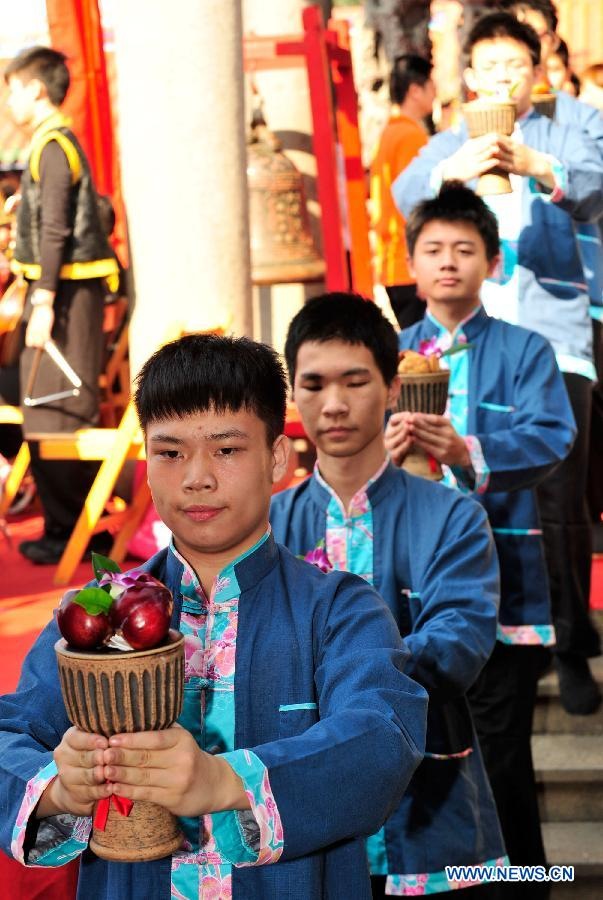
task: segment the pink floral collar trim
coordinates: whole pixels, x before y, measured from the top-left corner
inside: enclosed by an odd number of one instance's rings
[[[366,484],[355,493],[351,499],[347,513],[341,500],[328,483],[324,480],[319,471],[318,462],[315,463],[314,470],[314,476],[320,485],[326,489],[340,508],[345,519],[355,518],[366,513],[370,506],[368,495],[368,490],[371,485],[375,483],[384,472],[390,461],[386,458],[375,474],[368,480]]]

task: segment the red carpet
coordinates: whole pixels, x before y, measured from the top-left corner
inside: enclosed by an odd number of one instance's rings
[[[66,588],[57,588],[52,582],[55,569],[50,566],[37,566],[30,563],[19,554],[17,548],[21,541],[38,537],[42,529],[42,518],[37,516],[11,522],[9,527],[12,544],[10,547],[0,534],[0,562],[3,577],[0,582],[0,658],[2,662],[0,670],[0,694],[12,691],[17,683],[23,658],[39,633],[49,620]],[[69,586],[81,586],[93,577],[91,562],[83,562],[78,567]],[[124,568],[135,565],[134,560],[124,563]]]
[[[28,869],[0,854],[0,900],[73,900],[76,895],[78,868],[77,863],[72,863],[59,869]]]
[[[7,693],[15,688],[24,656],[52,615],[64,590],[51,585],[54,568],[30,565],[16,550],[20,541],[37,537],[41,531],[42,523],[40,517],[11,523],[10,529],[13,545],[11,549],[0,535],[0,562],[3,572],[0,590],[0,693]],[[75,897],[77,863],[57,870],[27,869],[0,854],[0,900],[71,900]],[[593,558],[591,601],[592,608],[603,610],[603,554]],[[79,565],[72,582],[73,587],[82,585],[92,577],[91,565],[87,562]]]
[[[3,573],[0,589],[0,693],[11,692],[16,686],[24,656],[52,615],[65,588],[57,588],[51,583],[55,567],[35,566],[27,562],[17,551],[20,541],[38,537],[42,529],[42,519],[37,517],[13,522],[9,525],[12,547],[0,535],[0,563]],[[0,853],[0,900],[73,900],[76,893],[78,862],[56,869],[27,869]],[[71,586],[80,586],[92,577],[91,563],[87,562],[78,566]]]

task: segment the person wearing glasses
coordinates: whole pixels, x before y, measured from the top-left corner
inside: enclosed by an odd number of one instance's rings
[[[539,499],[548,547],[547,554],[557,635],[556,661],[560,680],[561,699],[566,710],[572,714],[588,714],[595,711],[600,701],[600,693],[590,671],[588,658],[600,653],[600,639],[588,613],[592,550],[591,521],[599,522],[603,507],[603,469],[595,437],[603,432],[603,343],[601,322],[603,318],[603,219],[600,215],[596,221],[575,220],[576,245],[588,291],[596,372],[574,368],[571,361],[559,360],[579,424],[579,437],[570,458],[539,487]],[[553,84],[550,71],[555,55],[563,52],[564,43],[557,33],[558,21],[556,9],[551,0],[499,0],[499,6],[536,30],[540,43],[541,64],[555,92],[555,123],[568,127],[593,141],[603,160],[603,118],[598,110]],[[540,332],[552,339],[544,322]],[[583,395],[581,404],[575,396],[576,389]]]

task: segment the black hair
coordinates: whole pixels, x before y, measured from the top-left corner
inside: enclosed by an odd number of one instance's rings
[[[149,358],[138,375],[134,399],[143,431],[153,422],[169,418],[179,418],[212,410],[218,412],[246,410],[255,414],[265,423],[269,447],[283,433],[286,412],[287,383],[283,366],[276,352],[269,346],[244,338],[227,337],[210,334],[190,334],[163,346]]]
[[[66,96],[70,82],[70,77],[65,55],[54,49],[42,46],[34,46],[23,51],[19,54],[9,63],[4,72],[4,79],[7,84],[11,76],[16,75],[22,77],[27,81],[38,79],[45,86],[50,102],[56,106],[60,106]]]
[[[397,57],[394,61],[390,75],[389,88],[391,102],[397,104],[402,104],[406,98],[411,85],[415,84],[423,87],[431,76],[432,64],[426,59],[420,56],[408,54]]]
[[[396,375],[398,360],[398,340],[394,328],[373,302],[356,293],[332,292],[311,298],[290,322],[285,345],[285,355],[290,381],[294,383],[299,347],[306,342],[323,342],[338,340],[354,345],[364,345],[370,350],[387,386]]]
[[[498,4],[499,10],[510,11],[514,14],[524,11],[530,11],[539,12],[544,18],[547,24],[548,30],[553,34],[557,31],[558,23],[557,11],[555,5],[549,0],[498,0]]]
[[[499,252],[500,244],[496,217],[483,200],[461,182],[452,180],[444,182],[437,197],[422,201],[411,211],[406,223],[406,232],[409,255],[413,254],[419,235],[426,225],[433,221],[460,222],[471,224],[477,229],[484,242],[488,261],[494,259]]]
[[[569,50],[567,43],[561,38],[559,37],[557,45],[554,50],[551,51],[551,56],[554,55],[558,56],[562,63],[565,68],[570,69]]]
[[[470,59],[473,48],[479,43],[499,38],[508,38],[526,46],[529,51],[533,65],[537,66],[540,62],[540,41],[536,32],[531,26],[518,20],[515,16],[505,12],[496,12],[484,16],[477,20],[470,32],[465,45],[465,52]]]

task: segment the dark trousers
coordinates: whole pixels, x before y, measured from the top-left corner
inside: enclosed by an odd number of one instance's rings
[[[592,522],[600,523],[603,515],[603,328],[601,322],[593,320],[593,342],[594,356],[598,379],[598,383],[594,386],[592,398],[592,408],[587,498]]]
[[[386,290],[390,301],[391,306],[401,329],[409,327],[423,318],[426,308],[426,303],[418,297],[415,283],[406,285],[398,285],[386,286]]]
[[[496,641],[493,653],[469,693],[468,697],[486,768],[490,781],[510,862],[514,865],[545,865],[545,854],[542,839],[530,740],[538,680],[550,660],[550,652],[542,646],[506,645]],[[538,883],[520,884],[498,884],[500,896],[527,897],[547,897],[547,891]]]
[[[589,608],[592,555],[591,523],[586,500],[592,399],[592,383],[582,376],[564,372],[564,379],[578,428],[576,440],[568,457],[538,486],[537,493],[550,581],[552,612],[557,638],[557,653],[570,653],[586,657],[599,655],[600,649],[599,636],[590,619]]]
[[[104,290],[99,279],[80,281],[61,281],[54,304],[55,316],[52,338],[61,352],[83,382],[79,395],[33,407],[23,406],[25,436],[40,433],[72,432],[82,427],[93,426],[98,423],[99,389],[98,384],[103,358],[103,320]],[[45,535],[67,540],[76,523],[99,466],[96,462],[42,460],[39,455],[38,443],[30,439],[31,468],[43,509]],[[67,390],[72,387],[64,375],[51,360],[47,353],[43,353],[31,394],[35,398]],[[21,401],[25,395],[37,350],[24,347],[20,357],[20,379]],[[32,308],[27,301],[24,319],[28,320]]]
[[[0,405],[19,406],[20,401],[19,392],[19,369],[17,365],[9,367],[0,367]],[[0,453],[11,460],[17,454],[23,438],[21,426],[0,423]]]
[[[39,457],[39,443],[30,441],[29,445],[31,458],[30,466],[43,512],[44,522],[44,535],[61,540],[68,540],[75,526],[100,465],[97,461],[45,460]]]

